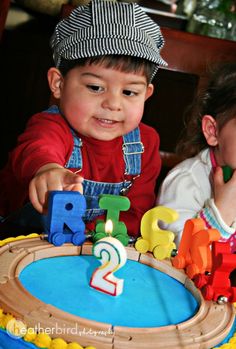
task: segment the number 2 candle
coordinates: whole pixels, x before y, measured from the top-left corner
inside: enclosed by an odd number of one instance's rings
[[[101,266],[95,269],[92,275],[90,282],[90,286],[100,291],[111,295],[116,296],[120,295],[123,291],[124,279],[119,279],[112,274],[123,266],[124,266],[127,260],[127,253],[125,248],[121,242],[115,238],[109,236],[104,238],[103,238],[96,242],[93,247],[93,253],[96,258],[98,258],[101,263]],[[113,229],[112,220],[107,220],[105,228],[107,233],[111,234]]]

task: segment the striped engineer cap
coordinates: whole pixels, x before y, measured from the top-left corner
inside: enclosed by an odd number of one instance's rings
[[[69,60],[107,55],[127,55],[145,59],[157,65],[153,75],[156,73],[159,65],[166,66],[167,64],[160,55],[160,51],[164,44],[164,40],[158,24],[151,19],[142,9],[138,4],[104,0],[93,0],[86,6],[78,6],[69,16],[58,23],[51,39],[51,46],[53,50],[55,65],[59,67],[62,58]]]

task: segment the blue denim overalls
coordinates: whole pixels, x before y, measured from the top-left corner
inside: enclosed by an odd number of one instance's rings
[[[104,210],[100,209],[98,204],[99,194],[126,195],[133,182],[141,173],[141,155],[144,151],[144,147],[140,139],[140,133],[139,128],[138,128],[123,136],[123,143],[122,147],[125,165],[124,181],[117,183],[96,182],[91,180],[84,179],[83,184],[83,194],[85,197],[87,205],[87,209],[83,218],[84,222],[93,221],[96,217],[104,214]],[[8,220],[13,221],[13,224],[27,230],[26,228],[39,230],[44,228],[44,217],[37,212],[32,206],[31,203],[27,203],[22,209],[6,218]],[[81,149],[83,145],[81,140],[71,128],[74,141],[74,146],[70,157],[65,167],[69,169],[72,168],[81,170],[83,166],[82,155]],[[60,112],[57,106],[52,106],[45,112],[58,114]],[[126,179],[128,175],[129,180]],[[131,175],[132,180],[129,179]]]

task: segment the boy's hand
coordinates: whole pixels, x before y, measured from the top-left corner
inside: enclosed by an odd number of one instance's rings
[[[232,177],[225,183],[224,181],[222,167],[217,167],[215,171],[213,179],[214,181],[214,202],[220,213],[222,218],[227,225],[231,226],[236,217],[236,171],[234,171]]]
[[[83,179],[82,177],[61,166],[57,164],[47,164],[39,169],[35,176],[31,181],[29,185],[29,198],[32,204],[37,211],[41,213],[45,212],[47,208],[47,199],[49,191],[59,190],[78,191],[82,194],[83,193],[83,189],[82,185]]]

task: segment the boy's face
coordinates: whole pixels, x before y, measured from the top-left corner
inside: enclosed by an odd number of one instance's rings
[[[147,84],[146,78],[142,72],[136,73],[128,73],[98,65],[93,64],[81,67],[76,67],[70,70],[65,77],[62,77],[59,71],[55,68],[51,68],[48,73],[49,84],[55,98],[59,98],[60,102],[60,109],[71,126],[82,135],[100,140],[107,141],[126,134],[138,126],[142,118],[145,100],[153,94],[153,84]]]

